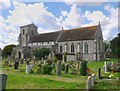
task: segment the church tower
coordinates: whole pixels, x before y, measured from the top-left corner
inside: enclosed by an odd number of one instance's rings
[[[21,26],[20,29],[20,34],[18,38],[19,46],[25,47],[26,46],[27,48],[28,44],[28,43],[32,35],[34,35],[38,34],[37,30],[37,26],[33,24],[28,24],[30,25]]]

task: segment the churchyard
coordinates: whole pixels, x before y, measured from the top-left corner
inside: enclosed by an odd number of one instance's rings
[[[62,62],[58,60],[54,59],[55,60],[51,62],[51,60],[29,60],[31,59],[26,60],[22,60],[16,59],[12,60],[8,59],[3,59],[1,68],[3,73],[7,74],[7,78],[6,89],[85,89],[83,90],[90,89],[120,89],[120,64],[117,59],[110,59],[99,62],[87,62],[87,64],[86,75],[80,73],[81,71],[80,69],[83,67],[84,69],[84,66],[81,66],[83,64],[80,62],[72,62],[68,61],[66,62]],[[93,73],[95,76],[92,78]],[[94,80],[93,82],[91,81]],[[88,80],[89,79],[91,80]]]

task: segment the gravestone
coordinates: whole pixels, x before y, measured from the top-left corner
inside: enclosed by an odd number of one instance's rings
[[[41,60],[43,63],[44,60],[42,56]]]
[[[47,60],[44,60],[44,64],[45,66],[47,62],[45,61]]]
[[[57,70],[57,75],[61,75],[61,69],[62,71],[61,63],[60,59],[57,63],[57,67],[56,72]]]
[[[98,71],[98,78],[101,79],[101,68],[99,68]]]
[[[86,87],[87,91],[89,91],[92,87],[92,83],[91,85],[92,81],[92,77],[90,75],[87,79],[87,80],[86,84],[87,82]]]
[[[80,69],[79,68],[79,64],[76,64],[76,70]]]
[[[0,73],[0,91],[5,91],[6,87],[7,79],[7,75],[5,74]]]
[[[65,66],[65,74],[67,74],[69,70],[69,65],[67,63]]]
[[[16,59],[14,63],[14,69],[18,69],[19,63],[18,59]]]
[[[95,74],[93,74],[91,75],[92,79],[91,77],[92,81],[92,87],[94,85],[95,81]]]
[[[26,61],[26,74],[29,74],[31,70],[31,64],[30,66],[29,61]]]
[[[105,60],[103,68],[104,69],[104,73],[107,73],[107,64]]]

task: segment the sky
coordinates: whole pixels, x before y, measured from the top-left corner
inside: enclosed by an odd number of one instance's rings
[[[84,0],[50,0],[10,0],[1,0],[0,3],[0,48],[2,48],[3,49],[6,45],[13,44],[17,45],[18,44],[17,39],[20,32],[20,26],[21,26],[33,23],[38,27],[38,31],[39,33],[43,33],[57,31],[61,30],[63,26],[63,29],[68,29],[84,27],[98,25],[99,21],[100,21],[102,31],[104,40],[110,40],[117,36],[118,30],[118,11],[119,9],[118,4],[118,0],[101,0],[98,2],[95,1],[97,0],[89,0],[89,2],[88,2]]]

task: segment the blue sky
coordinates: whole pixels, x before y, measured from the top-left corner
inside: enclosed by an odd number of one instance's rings
[[[29,0],[29,2],[26,0],[26,2],[19,2],[23,0],[16,0],[2,0],[1,4],[0,5],[0,10],[3,12],[0,12],[0,20],[1,18],[0,24],[1,28],[0,26],[0,48],[2,48],[3,50],[4,46],[5,46],[9,44],[18,44],[17,39],[20,31],[19,27],[28,24],[33,23],[37,25],[38,27],[38,32],[41,33],[57,31],[61,29],[63,27],[64,29],[68,29],[81,27],[97,25],[99,21],[101,22],[101,26],[104,39],[105,40],[109,40],[113,38],[117,35],[118,31],[118,4],[117,0],[113,2],[110,2],[106,0],[103,0],[103,2],[96,2],[92,3],[96,0],[92,0],[92,2],[82,2],[84,0],[77,0],[77,2],[71,2],[68,0],[63,0],[63,2],[58,0],[53,0],[56,2],[52,2],[48,0],[47,0],[43,2],[39,2],[42,0],[36,0],[36,2],[33,1],[35,0]],[[75,0],[70,0],[73,1]]]

